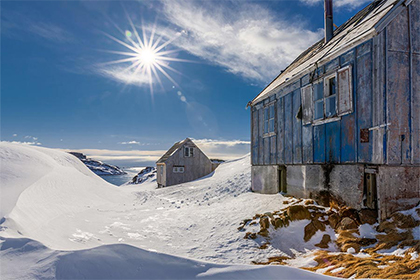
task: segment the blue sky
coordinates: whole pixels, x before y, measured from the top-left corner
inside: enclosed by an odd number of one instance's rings
[[[1,1],[1,140],[19,142],[67,150],[80,150],[95,158],[124,166],[151,164],[176,141],[189,137],[197,140],[198,144],[212,157],[231,158],[248,153],[250,136],[250,112],[244,108],[273,78],[304,50],[323,36],[323,0],[265,1],[172,1]],[[112,64],[107,63],[128,57],[114,52],[134,52],[111,38],[127,44],[135,37],[134,29],[138,30],[142,40],[143,28],[148,39],[154,33],[154,40],[161,37],[158,45],[170,41],[161,51],[167,52],[164,69],[171,78],[157,70],[161,83],[153,76],[151,93],[149,75],[128,69],[134,61]],[[369,0],[335,0],[334,21],[338,26],[369,3]]]

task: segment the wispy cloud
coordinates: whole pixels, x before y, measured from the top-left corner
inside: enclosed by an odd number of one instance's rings
[[[132,140],[134,141],[120,142],[117,144],[126,145],[141,145],[141,143],[137,141],[136,141]]]
[[[158,143],[146,143],[140,142],[133,140],[132,141],[128,141],[120,142],[117,144],[124,145],[131,145],[148,146],[152,146],[161,145]]]
[[[121,83],[125,85],[132,85],[141,87],[145,86],[149,86],[150,81],[146,74],[140,73],[136,73],[135,69],[127,69],[127,67],[121,66],[103,66],[97,67],[95,69],[96,72],[101,75],[115,81],[116,82]]]
[[[223,67],[229,72],[251,79],[266,82],[275,76],[305,49],[322,36],[322,30],[313,31],[306,28],[300,23],[292,20],[288,21],[260,5],[247,3],[227,2],[231,5],[214,5],[214,2],[204,1],[195,2],[177,1],[172,0],[163,2],[163,12],[169,22],[176,26],[177,30],[182,30],[182,36],[173,42],[176,46],[189,52],[194,55]],[[167,36],[173,37],[174,33]]]
[[[373,1],[371,0],[334,0],[333,5],[338,8],[344,7],[348,8],[353,9],[357,8],[366,3],[371,2]],[[324,3],[324,0],[298,0],[308,5],[316,5],[322,3]]]
[[[250,151],[250,141],[236,140],[226,140],[204,139],[192,139],[199,147],[204,152],[211,158],[218,158],[227,160],[234,159],[249,153]]]
[[[67,43],[71,42],[75,40],[74,36],[69,32],[63,28],[57,25],[50,22],[38,20],[25,14],[20,13],[13,11],[8,10],[7,12],[3,11],[1,18],[2,30],[2,34],[6,34],[12,37],[21,39],[27,37],[18,35],[24,33],[34,35],[41,39],[45,39],[51,42],[58,43]]]
[[[34,141],[2,141],[0,142],[4,142],[16,144],[29,145],[38,146],[42,145],[42,143]]]
[[[34,34],[35,34],[43,38],[54,42],[58,42],[62,43],[71,42],[73,39],[71,35],[66,31],[60,27],[57,26],[49,23],[45,23],[39,22],[41,23],[32,23],[32,25],[28,27],[28,30]]]

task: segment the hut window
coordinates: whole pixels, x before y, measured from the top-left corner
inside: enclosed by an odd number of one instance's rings
[[[350,65],[339,70],[337,74],[338,84],[338,115],[341,116],[347,114],[352,113],[353,109],[352,90],[352,70]]]
[[[324,102],[323,89],[323,85],[321,82],[317,82],[319,83],[314,84],[313,89],[314,87],[314,94],[313,92],[314,102],[314,120],[324,119]]]
[[[185,147],[184,150],[184,157],[193,157],[193,148],[191,147]]]
[[[274,132],[275,128],[275,109],[274,104],[271,105],[264,108],[264,132],[265,134]]]
[[[303,87],[301,92],[302,96],[302,116],[303,124],[306,125],[311,123],[312,121],[312,89],[313,91],[312,85],[307,85],[309,86]]]
[[[173,173],[184,173],[184,166],[174,166],[173,169]]]
[[[337,112],[336,110],[337,90],[337,80],[335,72],[334,74],[329,76],[324,79],[325,99],[325,117],[327,118],[336,116]]]

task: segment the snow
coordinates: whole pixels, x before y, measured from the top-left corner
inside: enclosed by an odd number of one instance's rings
[[[277,266],[227,265],[223,265],[178,257],[160,253],[152,252],[124,244],[107,245],[85,250],[71,251],[55,251],[44,246],[38,242],[24,238],[18,239],[5,239],[1,245],[0,255],[2,263],[1,279],[128,279],[293,279],[337,279],[302,270],[298,270],[290,267]]]
[[[1,170],[2,214],[4,218],[0,226],[2,279],[27,278],[174,278],[190,279],[197,278],[289,278],[324,279],[329,277],[290,267],[278,266],[248,266],[253,261],[273,256],[285,255],[287,244],[262,250],[258,248],[260,240],[243,239],[245,232],[236,230],[240,222],[259,213],[277,210],[283,207],[283,195],[263,195],[250,192],[250,172],[249,155],[237,160],[221,164],[212,175],[192,182],[172,187],[156,189],[156,182],[148,182],[138,185],[129,185],[119,188],[107,183],[97,176],[75,157],[66,153],[50,149],[6,143],[0,143]],[[290,242],[297,244],[302,235],[293,225],[285,233]],[[322,235],[305,244],[301,239],[298,249],[307,252]]]

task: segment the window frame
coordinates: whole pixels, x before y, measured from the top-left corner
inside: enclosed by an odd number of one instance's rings
[[[173,173],[184,173],[185,171],[185,166],[173,166]]]
[[[324,77],[324,119],[329,119],[334,118],[338,116],[338,84],[337,71],[334,71],[334,72]],[[332,116],[327,116],[327,100],[333,98],[335,98],[335,114],[331,115]],[[329,81],[332,79],[335,79],[335,92],[334,94],[330,94],[330,85]]]
[[[194,147],[191,147],[188,146],[184,147],[184,157],[194,157]]]
[[[276,100],[266,104],[262,109],[263,109],[263,136],[265,137],[269,137],[275,135],[276,135],[276,112],[277,114],[276,105]],[[271,120],[273,124],[273,129],[274,130],[270,131],[270,124]],[[273,110],[273,116],[271,116],[271,107]],[[268,113],[268,119],[266,118]],[[266,132],[266,128],[267,126],[267,130]]]

